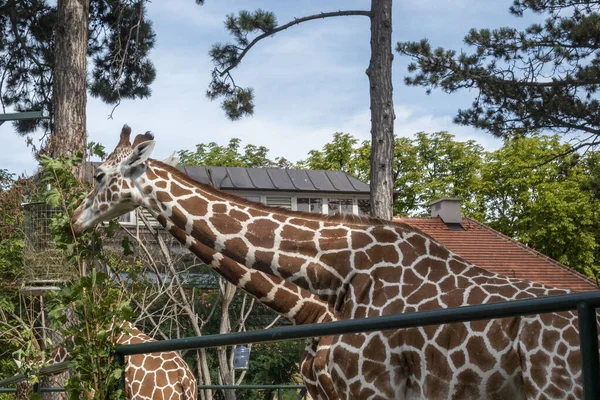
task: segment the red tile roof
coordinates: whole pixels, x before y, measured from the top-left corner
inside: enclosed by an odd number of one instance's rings
[[[467,218],[463,219],[462,226],[465,230],[450,230],[446,224],[438,217],[415,218],[411,217],[394,217],[394,220],[406,223],[422,231],[468,261],[491,272],[510,277],[537,282],[554,287],[569,289],[573,291],[585,291],[599,289],[594,281],[566,266],[510,238],[475,220]]]

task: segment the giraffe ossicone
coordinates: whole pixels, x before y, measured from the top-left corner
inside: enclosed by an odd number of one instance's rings
[[[154,145],[153,138],[139,134],[131,147],[128,129],[124,129],[119,144],[96,174],[97,184],[74,214],[74,229],[79,231],[138,207],[144,207],[180,242],[229,281],[256,297],[259,301],[297,323],[319,322],[326,320],[360,318],[565,293],[559,289],[494,274],[470,264],[431,238],[408,225],[352,216],[325,216],[270,207],[219,191],[212,187],[195,181],[173,167],[149,158]],[[302,371],[312,396],[329,399],[575,399],[583,396],[577,318],[573,312],[558,313],[359,334],[350,334],[318,339],[306,350]]]

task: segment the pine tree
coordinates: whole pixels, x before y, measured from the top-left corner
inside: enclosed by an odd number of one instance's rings
[[[207,94],[210,99],[223,98],[222,106],[228,117],[233,121],[254,112],[253,92],[251,88],[244,88],[236,84],[231,74],[250,50],[261,40],[299,24],[318,19],[347,16],[368,16],[371,21],[371,58],[367,73],[370,85],[372,150],[371,155],[371,214],[386,219],[392,219],[392,189],[393,183],[392,166],[394,143],[393,130],[394,112],[392,94],[391,72],[392,54],[391,44],[392,22],[392,0],[371,0],[371,10],[353,10],[328,12],[297,18],[285,24],[279,25],[274,14],[260,9],[253,12],[241,11],[238,15],[230,14],[225,21],[226,28],[234,37],[236,43],[217,44],[212,47],[210,54],[215,66]],[[251,39],[251,34],[257,34]]]
[[[58,133],[56,143],[60,148],[49,148],[54,155],[68,153],[67,148],[81,150],[85,143],[85,101],[86,55],[93,60],[87,91],[109,104],[117,105],[121,99],[145,98],[150,95],[150,85],[156,77],[155,69],[148,57],[154,43],[154,33],[145,13],[145,0],[89,0],[85,1],[61,0],[55,3],[45,0],[0,0],[0,99],[2,108],[10,107],[18,111],[45,110],[51,118],[47,120],[32,120],[15,122],[18,133],[26,134],[40,127],[51,135]]]
[[[472,54],[439,48],[433,50],[428,41],[398,43],[396,51],[414,58],[408,69],[412,75],[405,78],[406,84],[425,87],[428,92],[437,88],[449,93],[462,89],[477,89],[476,98],[471,108],[458,111],[455,121],[460,124],[482,128],[497,136],[510,135],[515,132],[527,134],[542,130],[550,130],[557,133],[578,135],[579,143],[570,150],[600,143],[600,104],[597,99],[600,79],[600,1],[581,0],[515,0],[509,11],[519,17],[528,12],[548,16],[544,24],[533,24],[523,31],[511,28],[471,30],[465,38],[465,44],[475,47]]]

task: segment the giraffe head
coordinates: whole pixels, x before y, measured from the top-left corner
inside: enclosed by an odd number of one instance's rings
[[[88,195],[75,211],[72,218],[74,232],[78,234],[102,221],[107,221],[133,210],[139,206],[142,194],[135,183],[136,179],[145,173],[147,161],[155,145],[152,134],[148,132],[142,135],[137,135],[132,145],[130,141],[131,127],[124,125],[121,134],[119,143],[104,163],[97,168],[94,177],[95,187]]]

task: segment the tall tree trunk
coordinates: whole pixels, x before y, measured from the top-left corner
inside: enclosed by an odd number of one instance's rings
[[[221,283],[221,288],[223,296],[223,301],[221,309],[221,313],[220,334],[231,333],[231,326],[229,314],[229,309],[236,292],[236,287],[227,281],[225,284]],[[227,347],[219,347],[217,350],[218,356],[220,385],[235,385],[235,375],[229,364],[227,354]],[[223,390],[223,396],[225,400],[236,400],[236,394],[235,390]]]
[[[58,18],[55,33],[55,60],[53,93],[54,109],[54,134],[51,139],[49,152],[51,156],[70,156],[79,151],[85,154],[86,142],[86,63],[88,34],[89,0],[57,0]]]
[[[51,157],[64,156],[71,156],[80,151],[85,157],[86,141],[86,80],[89,7],[89,0],[57,0],[58,19],[55,29],[55,58],[53,95],[54,109],[54,131],[49,144],[49,153]],[[68,378],[68,372],[63,374],[41,378],[41,387],[64,387]],[[57,400],[65,398],[63,393],[44,393],[41,397],[45,400]],[[53,343],[58,345],[62,340],[61,332],[52,332]]]
[[[369,78],[370,88],[371,130],[372,141],[370,183],[371,205],[371,215],[387,220],[392,219],[393,197],[393,166],[394,141],[393,126],[395,117],[393,105],[391,72],[392,68],[392,0],[372,0],[371,11],[371,58],[369,66],[366,72]]]

